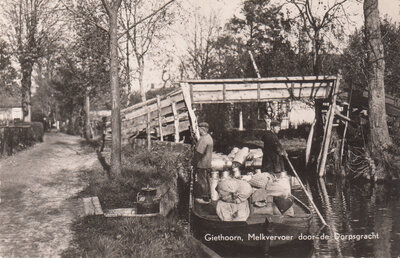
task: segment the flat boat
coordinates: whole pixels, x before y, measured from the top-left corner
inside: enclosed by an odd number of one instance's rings
[[[298,239],[301,234],[309,234],[312,217],[311,209],[292,194],[294,214],[293,216],[281,215],[259,214],[254,214],[250,200],[249,199],[250,210],[250,214],[246,221],[221,221],[216,212],[216,202],[212,202],[207,204],[196,203],[192,198],[192,226],[195,237],[205,242],[220,242],[226,244],[236,244],[248,246],[257,246],[263,248],[265,253],[269,251],[269,248],[279,246],[290,243]]]

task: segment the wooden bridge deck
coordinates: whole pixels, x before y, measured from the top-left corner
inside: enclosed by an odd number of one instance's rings
[[[184,131],[187,131],[192,125],[194,134],[198,137],[196,117],[192,108],[192,104],[207,103],[227,103],[250,102],[261,102],[286,99],[328,99],[332,94],[332,88],[337,79],[337,76],[307,76],[305,77],[282,77],[239,79],[199,80],[192,80],[181,82],[181,89],[175,91],[165,95],[156,97],[121,110],[121,135],[123,143],[127,143],[128,139],[133,137],[142,132],[150,130],[151,134],[162,140],[166,136],[174,135],[175,142],[179,141],[179,134]]]

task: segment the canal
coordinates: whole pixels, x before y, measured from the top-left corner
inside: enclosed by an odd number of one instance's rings
[[[400,257],[400,219],[399,182],[388,185],[372,185],[366,182],[362,183],[349,182],[341,179],[328,178],[326,179],[313,179],[305,182],[306,187],[312,195],[313,199],[326,221],[328,225],[324,227],[315,212],[313,219],[310,234],[290,245],[275,248],[271,250],[268,257]],[[223,257],[265,257],[260,249],[234,246],[215,243],[205,243]],[[296,195],[307,202],[305,194],[300,190],[296,190]]]

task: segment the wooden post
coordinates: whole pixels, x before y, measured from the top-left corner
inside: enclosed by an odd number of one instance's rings
[[[307,168],[309,160],[311,151],[313,135],[314,135],[314,130],[316,122],[316,120],[315,118],[311,126],[309,134],[307,140],[306,152],[305,157],[305,165]]]
[[[174,138],[175,142],[179,142],[179,117],[176,109],[176,105],[175,102],[171,102],[173,103],[171,104],[174,118],[174,122],[175,136]]]
[[[147,113],[147,124],[146,128],[147,136],[147,148],[150,152],[151,148],[151,126],[150,124],[151,120],[150,111],[148,107],[146,105]]]
[[[327,126],[327,128],[325,138],[324,145],[322,146],[321,161],[319,165],[319,176],[321,177],[325,175],[325,167],[328,153],[331,139],[331,137],[333,122],[335,116],[337,93],[340,86],[341,75],[339,74],[337,77],[332,94],[333,94],[332,99],[332,103],[330,107],[329,120]]]
[[[159,131],[160,137],[160,141],[163,141],[162,124],[161,109],[161,104],[160,97],[161,96],[157,95],[157,100],[158,116]]]
[[[240,131],[244,130],[243,125],[243,112],[241,108],[240,107],[239,116],[239,129]]]
[[[323,130],[324,131],[323,138],[320,149],[319,154],[317,160],[317,168],[319,172],[319,170],[320,164],[323,152],[323,146],[325,146],[327,131],[329,118],[331,113],[331,109],[332,107],[330,104],[328,111],[325,116],[326,117]]]
[[[200,135],[196,116],[193,109],[192,108],[192,100],[190,92],[190,85],[187,83],[181,83],[182,93],[183,94],[185,103],[188,110],[189,115],[191,123],[192,129],[192,131],[196,139],[198,140],[200,139]]]
[[[341,145],[340,160],[340,164],[342,165],[345,141],[346,140],[346,136],[348,125],[348,121],[346,120]],[[349,102],[347,106],[347,108],[346,117],[349,118],[351,105],[351,102],[353,90],[353,85],[351,85],[350,95],[348,100]]]

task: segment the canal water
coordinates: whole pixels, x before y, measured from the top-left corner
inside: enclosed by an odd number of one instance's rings
[[[343,180],[333,178],[323,179],[303,180],[308,190],[312,195],[314,202],[326,220],[327,226],[323,225],[315,212],[309,236],[290,245],[273,249],[267,257],[385,257],[400,257],[400,190],[398,182],[390,185],[372,185],[368,183],[353,183]],[[223,257],[264,257],[260,249],[237,247],[229,245],[225,246],[219,243],[205,243]],[[307,203],[307,196],[298,189],[295,194]]]
[[[362,183],[349,182],[346,180],[334,179],[324,179],[320,178],[311,181],[307,183],[308,190],[312,192],[314,201],[319,208],[328,225],[322,228],[322,224],[315,213],[311,237],[316,236],[313,240],[313,255],[316,257],[399,257],[400,253],[400,203],[399,182],[388,185],[372,185],[366,182]],[[324,239],[326,235],[330,239]]]

